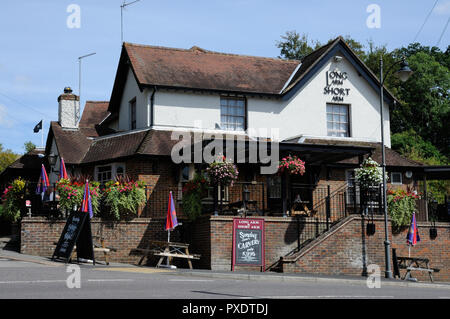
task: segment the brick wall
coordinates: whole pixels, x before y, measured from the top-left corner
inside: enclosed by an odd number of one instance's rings
[[[377,264],[384,272],[384,220],[379,218],[375,218],[376,233],[369,237],[365,232],[368,221],[355,215],[347,218],[329,232],[302,249],[299,259],[292,263],[284,263],[283,272],[293,272],[327,274],[362,275],[368,264]],[[183,221],[183,225],[178,227],[171,235],[171,239],[190,243],[190,252],[203,255],[201,259],[193,262],[194,268],[221,270],[231,270],[232,258],[232,216],[202,216],[194,222]],[[94,218],[92,222],[92,235],[101,235],[108,246],[115,247],[118,251],[110,255],[113,262],[136,263],[141,257],[132,253],[133,249],[138,247],[143,248],[148,240],[167,240],[167,234],[164,230],[164,219],[139,218],[128,222],[118,222],[110,223]],[[437,223],[438,237],[432,241],[429,235],[430,224],[426,223],[418,223],[421,240],[415,247],[411,248],[411,256],[429,258],[431,266],[442,270],[434,275],[436,281],[450,281],[450,248],[450,223]],[[23,218],[21,226],[21,253],[51,257],[55,247],[53,242],[58,240],[64,225],[63,221],[52,222],[42,217]],[[266,268],[297,247],[297,223],[295,218],[265,216],[265,260]],[[396,248],[398,256],[408,256],[408,248],[405,241],[407,228],[398,234],[390,235],[391,247]],[[260,271],[259,267],[236,266],[235,270],[249,270]],[[417,273],[413,275],[420,280],[429,280],[426,274]],[[302,226],[301,233],[312,232],[314,228]],[[173,262],[180,267],[188,267],[183,260]],[[315,225],[314,219],[305,219],[301,222]],[[151,259],[149,265],[155,266],[157,259]],[[96,257],[102,261],[101,254]],[[405,270],[401,270],[402,276]]]
[[[371,236],[366,235],[365,231],[368,221],[358,216],[351,216],[343,222],[341,226],[304,249],[299,259],[294,263],[284,263],[284,272],[293,272],[327,274],[362,275],[368,264],[378,264],[384,275],[385,265],[384,238],[384,219],[375,219],[376,233]],[[429,232],[430,227],[429,223],[418,224],[421,240],[415,247],[411,248],[411,256],[429,258],[431,266],[442,270],[433,276],[436,281],[450,281],[450,251],[449,247],[450,241],[450,225],[446,223],[437,224],[438,236],[435,240],[430,239]],[[391,226],[389,226],[389,238],[391,242],[391,248],[397,248],[397,256],[408,256],[408,248],[406,241],[407,228],[398,234],[391,235]],[[413,275],[420,280],[429,280],[428,275],[417,272]],[[405,270],[400,270],[402,277]]]
[[[233,216],[203,216],[196,220],[193,226],[193,235],[190,239],[191,244],[195,250],[202,254],[202,259],[196,265],[200,268],[219,270],[231,270],[232,264],[232,234]],[[280,259],[278,258],[285,255],[297,247],[297,222],[295,218],[287,217],[272,217],[268,216],[262,217],[255,216],[250,218],[264,218],[265,222],[265,260],[266,268]],[[252,270],[259,271],[260,267],[244,266],[236,266],[234,270]],[[303,237],[305,232],[311,232],[310,236],[314,236],[315,227],[302,227]],[[314,219],[306,219],[304,221],[314,225]],[[320,227],[325,226],[322,222]]]
[[[136,248],[144,248],[149,240],[167,240],[167,233],[164,229],[165,219],[138,218],[127,222],[108,222],[95,218],[91,222],[91,227],[93,236],[101,236],[105,241],[105,245],[116,248],[117,252],[111,252],[111,261],[127,263],[136,263],[141,257],[132,251]],[[24,218],[21,223],[21,239],[20,252],[26,254],[51,257],[56,246],[52,244],[58,241],[66,221],[50,221],[43,217],[32,217],[30,218]],[[177,227],[171,234],[171,240],[176,241],[180,241],[180,228]],[[103,260],[102,253],[95,257]],[[151,263],[156,264],[154,260],[150,260]]]

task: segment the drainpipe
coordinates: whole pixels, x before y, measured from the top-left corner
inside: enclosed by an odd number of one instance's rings
[[[154,125],[154,96],[156,92],[156,86],[154,86],[154,88],[150,98],[150,127],[153,127]]]

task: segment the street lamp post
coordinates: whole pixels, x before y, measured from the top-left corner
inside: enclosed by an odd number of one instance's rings
[[[383,89],[385,80],[394,66],[400,63],[402,67],[395,73],[403,83],[412,75],[413,71],[409,68],[408,64],[404,58],[401,60],[394,63],[388,70],[385,77],[383,79],[383,60],[381,55],[380,60],[380,109],[381,131],[381,144],[382,156],[382,185],[383,208],[385,228],[385,239],[384,243],[385,247],[385,278],[393,278],[391,269],[390,256],[390,243],[388,233],[388,218],[387,205],[386,182],[386,169],[385,154],[384,131],[384,119],[383,112],[384,106],[383,93]]]

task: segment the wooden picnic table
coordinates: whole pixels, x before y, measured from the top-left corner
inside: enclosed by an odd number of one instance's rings
[[[425,258],[409,257],[396,257],[399,269],[406,269],[407,271],[402,279],[405,280],[411,278],[411,271],[418,271],[427,272],[430,278],[431,282],[433,282],[433,272],[439,272],[440,270],[436,268],[431,268],[429,264],[429,259]]]
[[[193,269],[192,264],[192,259],[200,259],[200,254],[189,254],[189,244],[176,242],[158,241],[149,241],[145,248],[138,248],[135,250],[144,253],[139,262],[140,266],[146,256],[148,258],[149,253],[160,257],[156,267],[160,267],[164,259],[167,258],[169,263],[171,262],[172,258],[179,258],[186,259],[188,263],[190,269]]]

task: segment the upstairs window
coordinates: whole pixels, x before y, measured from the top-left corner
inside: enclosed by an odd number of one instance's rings
[[[348,105],[327,104],[327,136],[344,137],[350,137],[349,113],[349,109]]]
[[[245,105],[245,98],[225,97],[221,97],[220,101],[221,107],[221,128],[225,130],[244,131],[245,129],[246,116]]]
[[[135,98],[129,102],[130,108],[130,128],[131,130],[136,129],[136,100]]]

